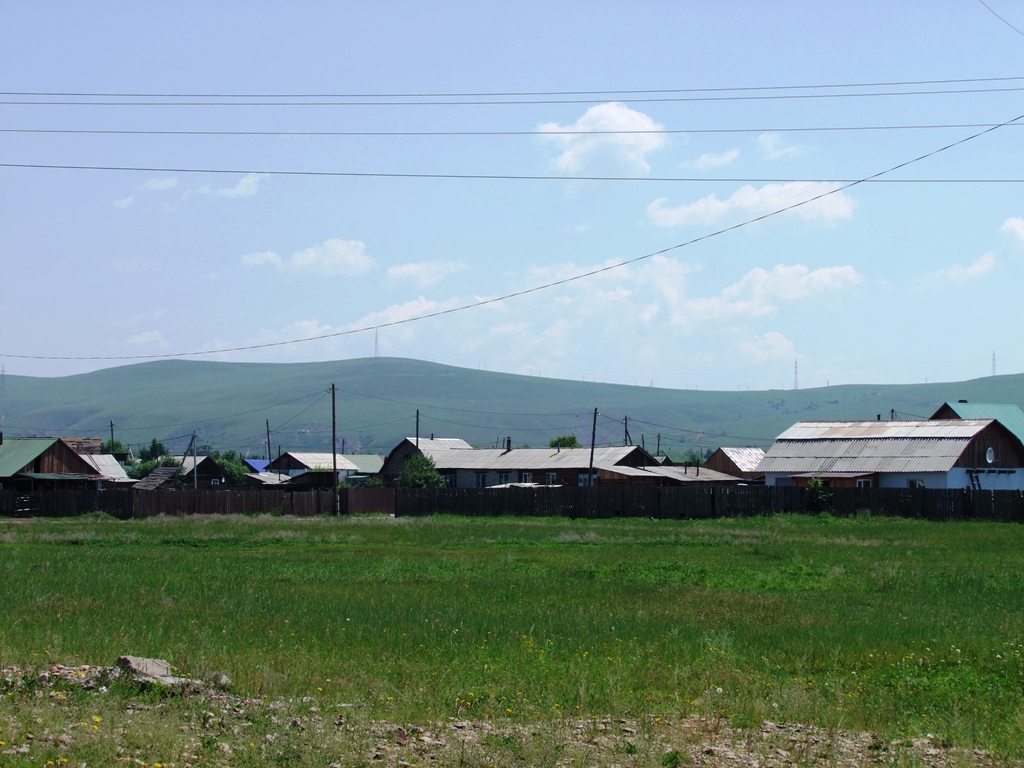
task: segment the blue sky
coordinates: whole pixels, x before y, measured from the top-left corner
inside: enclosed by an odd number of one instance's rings
[[[955,380],[986,375],[1024,370],[1018,306],[1024,268],[1024,185],[990,180],[1024,179],[1023,126],[1004,126],[887,175],[909,183],[867,183],[840,190],[840,180],[864,179],[1024,115],[1024,6],[1004,0],[897,3],[341,3],[7,3],[0,7],[0,164],[163,169],[97,170],[0,167],[0,233],[4,270],[0,323],[0,359],[9,374],[62,375],[159,355],[271,344],[339,333],[331,338],[206,355],[198,359],[288,362],[371,356],[376,327],[569,280],[560,285],[441,316],[380,328],[379,354],[546,377],[699,389],[790,388],[797,359],[801,386]],[[310,175],[323,173],[424,174],[443,178]],[[426,94],[540,94],[549,95],[431,97]],[[585,279],[569,278],[629,261]],[[713,234],[769,213],[762,221]]]

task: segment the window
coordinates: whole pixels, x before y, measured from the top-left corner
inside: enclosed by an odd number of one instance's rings
[[[446,488],[455,488],[457,485],[457,475],[453,473],[442,474]]]
[[[498,472],[498,484],[509,484],[510,473],[508,472]]]
[[[532,483],[532,472],[521,472],[521,482],[526,483]]]
[[[487,481],[486,483],[487,476],[486,472],[477,472],[475,476],[475,487],[479,488],[483,488],[487,487]]]
[[[581,473],[578,477],[578,487],[588,487],[592,484],[590,483],[591,477],[588,472],[587,474]]]
[[[923,479],[912,478],[908,480],[908,488],[925,488],[925,483]]]
[[[858,488],[868,488],[872,487],[872,482],[870,478],[858,478],[856,484]]]
[[[548,485],[556,485],[557,481],[556,472],[546,472],[545,483]]]

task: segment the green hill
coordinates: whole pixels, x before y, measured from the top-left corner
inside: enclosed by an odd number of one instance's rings
[[[182,450],[195,430],[201,444],[263,456],[268,419],[274,450],[329,450],[331,435],[330,384],[337,385],[338,444],[348,452],[388,452],[401,438],[415,434],[417,408],[420,413],[420,434],[463,438],[477,447],[493,446],[511,436],[514,445],[545,446],[552,437],[572,433],[589,445],[593,408],[598,408],[597,444],[622,444],[627,418],[631,441],[658,448],[676,451],[731,445],[769,445],[775,436],[799,419],[888,419],[893,408],[901,418],[929,417],[945,399],[1024,404],[1024,375],[993,376],[964,382],[909,385],[851,385],[812,389],[733,392],[678,390],[561,380],[471,370],[419,361],[393,358],[368,358],[330,362],[295,364],[256,364],[180,361],[151,362],[56,378],[6,376],[0,411],[3,431],[10,436],[47,435],[109,437],[109,422],[114,421],[116,438],[134,446],[158,437],[172,450]]]

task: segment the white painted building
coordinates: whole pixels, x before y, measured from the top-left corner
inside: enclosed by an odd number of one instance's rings
[[[798,422],[780,435],[758,466],[758,472],[764,472],[766,485],[805,486],[815,477],[828,487],[910,487],[1003,490],[1024,490],[1024,445],[1018,437],[995,419],[960,419],[917,421]]]

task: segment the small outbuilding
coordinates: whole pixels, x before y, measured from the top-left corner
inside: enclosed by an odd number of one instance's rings
[[[706,461],[706,468],[750,482],[764,482],[764,473],[758,471],[758,466],[765,455],[765,451],[761,448],[753,447],[718,447]]]

